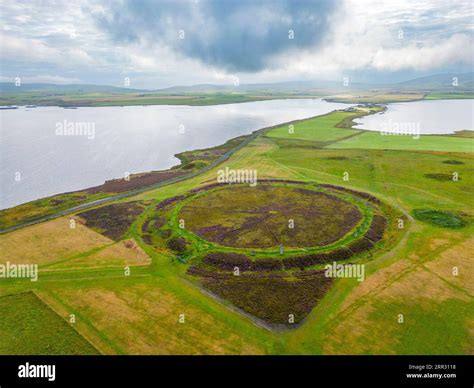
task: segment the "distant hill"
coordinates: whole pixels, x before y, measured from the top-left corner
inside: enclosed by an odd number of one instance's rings
[[[397,86],[402,89],[406,90],[408,89],[426,91],[474,91],[474,73],[468,73],[458,74],[453,73],[449,74],[439,74],[422,77],[398,83],[390,86]],[[459,85],[455,86],[454,87],[453,82],[456,77]]]
[[[22,83],[20,87],[11,82],[0,82],[0,92],[6,93],[27,92],[33,92],[37,91],[42,92],[75,93],[113,93],[136,92],[141,92],[144,90],[137,89],[133,89],[122,87],[118,87],[103,85],[75,84],[65,84],[33,83]]]
[[[289,93],[306,92],[304,93],[354,89],[364,89],[370,86],[359,83],[350,83],[348,87],[343,86],[343,81],[309,80],[303,81],[292,81],[273,83],[241,84],[237,86],[232,84],[226,85],[203,84],[188,86],[176,86],[164,89],[157,90],[157,92],[170,93],[201,93],[220,92],[265,93],[275,93],[280,92]]]
[[[344,86],[342,81],[312,80],[271,83],[228,85],[203,84],[187,86],[177,86],[161,89],[151,90],[135,89],[102,85],[73,84],[63,85],[41,83],[23,84],[18,88],[12,83],[0,82],[0,92],[7,93],[24,92],[75,93],[134,93],[171,95],[175,94],[224,93],[236,92],[253,94],[280,93],[312,93],[316,94],[355,91],[379,90],[383,91],[456,92],[474,92],[474,73],[465,73],[461,74],[437,74],[418,78],[402,82],[387,84],[355,83],[350,82],[348,86]],[[458,79],[458,86],[453,86],[453,78]]]
[[[188,86],[176,86],[154,91],[161,93],[181,93],[238,92],[247,93],[264,92],[283,92],[287,93],[296,92],[327,92],[359,90],[368,90],[423,91],[474,91],[474,73],[453,74],[437,74],[418,78],[402,82],[385,84],[349,82],[348,86],[343,86],[343,80],[338,81],[316,80],[294,81],[271,83],[247,84],[240,84],[239,86],[229,85],[223,85],[203,84]],[[458,78],[458,86],[452,86],[454,76]]]

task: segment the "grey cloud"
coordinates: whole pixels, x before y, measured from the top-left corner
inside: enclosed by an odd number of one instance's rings
[[[206,64],[230,71],[245,72],[255,72],[271,66],[271,59],[274,55],[297,49],[313,48],[317,46],[328,29],[328,19],[334,11],[337,2],[329,0],[297,1],[284,0],[240,1],[222,0],[178,1],[160,0],[126,0],[122,2],[112,2],[104,12],[96,16],[97,25],[109,34],[116,42],[129,43],[137,41],[152,45],[157,44],[166,46],[187,57],[197,59]],[[288,39],[289,30],[294,30],[294,39]],[[179,39],[179,30],[184,30],[185,38]]]

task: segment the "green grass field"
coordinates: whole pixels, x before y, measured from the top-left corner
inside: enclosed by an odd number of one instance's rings
[[[453,136],[427,136],[417,140],[352,130],[348,126],[349,119],[362,112],[338,112],[295,124],[293,135],[285,125],[263,133],[220,165],[188,180],[144,192],[119,202],[147,201],[143,213],[137,216],[122,238],[133,239],[152,261],[148,265],[116,266],[95,266],[91,234],[95,234],[98,242],[106,238],[85,226],[79,227],[73,243],[84,252],[81,260],[90,260],[87,267],[78,268],[62,249],[48,249],[49,233],[59,234],[61,226],[50,221],[3,235],[4,246],[22,246],[23,252],[33,252],[42,247],[37,259],[60,264],[60,270],[40,266],[39,280],[34,283],[26,279],[0,279],[1,329],[0,353],[72,353],[93,354],[95,348],[103,354],[474,354],[474,265],[472,259],[474,223],[474,190],[472,138]],[[398,232],[385,235],[386,245],[364,260],[366,278],[361,283],[352,278],[337,279],[298,328],[279,332],[262,327],[249,316],[236,310],[230,301],[210,295],[185,274],[191,263],[181,262],[165,244],[149,245],[143,239],[143,225],[160,202],[201,186],[216,182],[217,171],[226,166],[232,169],[258,169],[258,178],[277,178],[336,185],[368,193],[382,200],[392,220],[403,220]],[[465,223],[462,227],[452,228],[411,217],[417,209],[461,215]],[[76,323],[72,329],[62,319],[72,313],[76,314]],[[458,181],[429,178],[454,174],[460,176]],[[28,340],[18,342],[19,330],[24,327]],[[25,293],[34,289],[41,299]],[[23,309],[24,304],[33,305],[34,309]],[[253,299],[245,305],[254,307]]]
[[[429,100],[448,99],[472,99],[474,98],[474,94],[471,92],[462,92],[458,93],[454,92],[431,92],[427,94],[426,94],[424,98],[425,99]]]
[[[354,135],[356,131],[349,129],[336,127],[336,125],[344,120],[356,116],[352,113],[348,112],[338,112],[321,116],[316,118],[303,121],[296,124],[291,128],[288,126],[279,127],[269,132],[268,137],[299,140],[308,140],[322,142],[332,141],[340,139],[344,137]]]
[[[367,131],[356,136],[338,142],[329,146],[329,148],[348,149],[379,149],[402,150],[413,150],[449,152],[459,152],[472,153],[474,150],[474,139],[467,140],[455,137],[428,135],[430,136],[420,136],[418,139],[411,136],[403,136],[383,135],[378,132],[371,132]]]
[[[0,354],[33,355],[49,355],[98,354],[97,350],[70,326],[64,319],[60,317],[45,304],[32,292],[14,294],[0,297],[1,312],[0,317]]]

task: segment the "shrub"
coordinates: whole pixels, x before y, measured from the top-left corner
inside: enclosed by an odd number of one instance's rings
[[[464,227],[468,223],[461,216],[452,212],[446,211],[442,211],[430,209],[415,209],[411,212],[415,218],[419,220],[436,226],[455,229]]]
[[[167,247],[172,250],[179,253],[183,253],[186,249],[187,247],[187,243],[185,238],[178,236],[170,239],[167,243]]]
[[[151,245],[153,244],[153,242],[150,234],[146,233],[147,234],[143,234],[142,237],[143,240],[146,244]]]
[[[173,232],[169,229],[165,229],[167,230],[161,230],[159,233],[160,237],[164,239],[166,239],[170,237],[172,233]]]
[[[453,176],[452,174],[444,173],[428,173],[423,175],[426,176],[424,177],[431,179],[433,179],[439,181],[453,181]],[[458,176],[458,180],[461,180],[460,176],[459,178]]]

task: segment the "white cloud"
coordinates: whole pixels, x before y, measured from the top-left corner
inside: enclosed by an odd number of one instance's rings
[[[64,84],[80,84],[84,82],[80,79],[71,77],[66,77],[47,75],[40,75],[32,77],[21,77],[21,83],[43,83]],[[0,76],[0,82],[10,82],[14,83],[15,79],[11,77]]]
[[[50,47],[38,39],[29,39],[8,35],[0,32],[0,39],[1,43],[0,48],[0,58],[3,60],[24,60],[33,62],[40,61],[45,61],[47,62],[59,60],[60,56],[58,50]]]
[[[332,17],[329,29],[325,34],[323,41],[317,48],[286,52],[274,57],[271,65],[262,71],[237,74],[230,73],[216,66],[204,65],[196,59],[187,58],[164,47],[148,47],[141,42],[114,44],[95,24],[91,13],[103,7],[94,1],[82,0],[78,3],[38,1],[31,0],[22,3],[6,2],[0,4],[0,58],[3,76],[12,77],[20,74],[25,82],[52,82],[59,83],[76,82],[121,84],[124,76],[131,76],[133,87],[154,88],[180,84],[211,83],[231,84],[238,75],[240,83],[281,81],[307,78],[338,79],[348,72],[367,71],[387,72],[406,71],[441,71],[445,67],[461,64],[465,67],[473,66],[473,8],[470,1],[428,1],[394,0],[386,3],[376,0],[346,0]],[[213,25],[206,25],[205,15],[195,11],[191,26],[198,26],[209,34],[213,33]],[[253,23],[258,23],[257,17],[251,14]],[[403,31],[403,40],[398,37],[399,30]]]
[[[281,55],[274,59],[275,69],[269,69],[259,74],[266,79],[304,77],[308,78],[341,77],[347,72],[361,70],[384,71],[389,72],[405,70],[423,71],[430,70],[438,70],[444,66],[459,63],[472,66],[474,61],[474,37],[468,32],[451,33],[472,15],[472,8],[464,7],[462,12],[451,6],[451,11],[446,10],[443,4],[442,11],[438,9],[440,3],[431,2],[407,3],[403,1],[383,3],[378,1],[355,1],[350,0],[333,17],[331,28],[319,50],[308,50]],[[448,24],[445,15],[449,15]]]
[[[430,42],[420,48],[415,42],[403,48],[380,48],[375,54],[371,62],[371,66],[378,70],[385,70],[394,71],[406,69],[427,70],[440,67],[444,65],[456,62],[472,63],[473,57],[473,39],[467,35],[463,34],[457,34],[443,41],[437,42]]]

